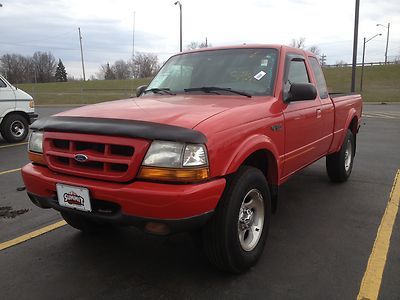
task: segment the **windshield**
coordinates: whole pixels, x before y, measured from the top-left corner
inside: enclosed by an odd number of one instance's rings
[[[257,48],[253,49],[249,48],[243,49],[229,49],[204,51],[184,54],[175,56],[169,59],[156,76],[146,90],[156,89],[163,89],[174,93],[195,92],[199,93],[209,91],[209,89],[198,89],[206,87],[215,87],[240,91],[252,95],[272,95],[273,91],[278,51],[275,49]],[[225,94],[229,91],[217,90],[214,94]]]

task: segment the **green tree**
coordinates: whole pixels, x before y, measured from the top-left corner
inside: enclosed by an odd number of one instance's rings
[[[61,82],[66,82],[68,81],[67,77],[67,73],[65,69],[65,67],[62,62],[60,58],[59,61],[55,74],[56,81]]]

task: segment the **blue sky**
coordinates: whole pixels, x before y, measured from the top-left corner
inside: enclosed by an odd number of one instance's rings
[[[0,10],[0,20],[2,27],[0,42],[0,55],[7,53],[18,53],[31,56],[34,51],[51,51],[57,58],[61,58],[66,66],[67,72],[79,78],[81,76],[78,26],[82,31],[85,62],[88,76],[93,75],[98,71],[101,64],[131,57],[132,51],[133,16],[135,10],[135,51],[156,53],[162,62],[171,55],[179,51],[179,8],[173,4],[174,0],[115,0],[111,1],[101,0],[94,1],[62,0],[54,1],[0,0],[3,6]],[[326,56],[328,64],[341,60],[351,63],[355,1],[344,0],[328,1],[306,0],[282,0],[278,1],[258,0],[239,1],[233,0],[182,0],[183,10],[183,44],[187,45],[192,41],[203,41],[207,37],[209,42],[215,46],[249,43],[274,43],[289,44],[292,38],[306,37],[306,46],[317,45]],[[396,0],[375,1],[369,0],[361,0],[359,35],[359,60],[361,60],[363,36],[369,38],[378,33],[383,34],[367,43],[366,61],[383,61],[386,42],[386,29],[375,25],[391,23],[389,50],[389,59],[400,55],[400,3]]]

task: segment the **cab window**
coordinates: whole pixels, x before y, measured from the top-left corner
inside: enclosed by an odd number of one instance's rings
[[[0,79],[0,88],[4,88],[8,86]]]
[[[321,99],[324,99],[329,97],[328,92],[324,75],[322,71],[321,67],[319,63],[315,57],[309,57],[309,60],[316,79],[318,93]]]

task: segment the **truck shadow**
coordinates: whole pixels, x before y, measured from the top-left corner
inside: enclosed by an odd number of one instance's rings
[[[258,264],[246,273],[239,276],[220,272],[210,265],[203,254],[188,234],[180,234],[168,237],[149,236],[133,228],[122,228],[102,234],[89,236],[78,232],[71,228],[66,228],[67,236],[59,240],[57,255],[63,252],[63,261],[67,262],[52,279],[52,284],[59,285],[63,278],[69,278],[71,286],[79,286],[85,281],[85,289],[80,291],[79,295],[83,296],[89,292],[101,293],[102,297],[127,298],[143,295],[150,298],[220,298],[235,297],[233,298],[268,296],[273,297],[296,296],[295,292],[309,285],[313,281],[322,285],[336,283],[341,284],[330,268],[336,264],[342,251],[338,241],[348,239],[349,232],[347,226],[335,226],[350,216],[342,211],[352,209],[346,196],[346,185],[339,189],[327,179],[324,168],[319,167],[311,167],[302,172],[282,187],[278,212],[272,217],[269,238],[263,255]],[[364,226],[361,221],[355,225]]]

